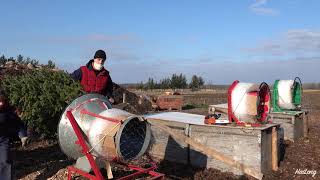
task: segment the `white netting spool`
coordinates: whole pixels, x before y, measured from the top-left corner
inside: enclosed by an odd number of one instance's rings
[[[296,107],[293,102],[293,92],[294,80],[280,80],[278,83],[278,96],[279,96],[278,100],[278,104],[280,108],[287,109],[295,109]]]
[[[248,94],[249,92],[258,91],[259,89],[259,85],[252,83],[238,83],[234,89],[233,90],[231,95],[232,97],[232,110],[236,117],[241,121],[240,119],[242,115],[251,115],[253,116],[257,114],[256,103],[256,97],[252,96]]]

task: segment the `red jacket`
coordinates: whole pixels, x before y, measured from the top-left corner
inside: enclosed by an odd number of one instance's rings
[[[71,74],[71,77],[76,80],[80,80],[80,84],[81,84],[84,91],[88,93],[98,93],[103,95],[112,97],[112,93],[113,85],[111,78],[108,71],[104,68],[103,69],[99,71],[95,71],[92,66],[92,61],[91,59],[86,66],[82,66]]]
[[[95,93],[103,94],[103,90],[106,88],[109,78],[109,73],[104,69],[97,73],[97,76],[96,73],[95,74],[94,70],[88,70],[90,69],[86,66],[83,66],[80,68],[82,73],[82,78],[80,82],[85,92],[86,91],[88,93],[94,92]]]

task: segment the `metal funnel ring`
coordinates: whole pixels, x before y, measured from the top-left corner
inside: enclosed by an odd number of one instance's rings
[[[116,135],[115,140],[116,147],[118,155],[120,159],[125,161],[134,159],[138,158],[145,153],[149,145],[151,137],[150,124],[141,117],[133,116],[131,116],[122,124]]]

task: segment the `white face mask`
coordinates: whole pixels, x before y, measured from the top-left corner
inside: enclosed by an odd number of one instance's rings
[[[93,64],[93,68],[96,70],[101,70],[103,68],[103,64],[99,64],[94,62]]]

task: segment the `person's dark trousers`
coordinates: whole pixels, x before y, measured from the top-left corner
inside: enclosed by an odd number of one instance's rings
[[[12,174],[10,161],[9,156],[9,139],[5,137],[0,137],[0,180],[11,180],[12,178]]]

